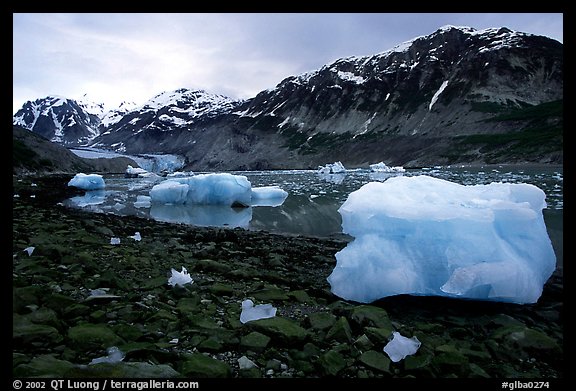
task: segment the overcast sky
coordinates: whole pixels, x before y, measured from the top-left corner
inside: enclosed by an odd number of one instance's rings
[[[13,109],[15,113],[26,101],[56,95],[76,99],[87,93],[92,100],[115,106],[125,99],[141,104],[161,92],[184,87],[204,90],[237,98],[251,98],[262,90],[274,87],[286,77],[314,70],[343,57],[370,55],[382,52],[416,37],[430,34],[444,25],[468,26],[480,29],[505,26],[513,30],[547,36],[563,43],[563,13],[379,13],[224,13],[220,14],[104,13],[63,13],[15,13],[13,17]]]

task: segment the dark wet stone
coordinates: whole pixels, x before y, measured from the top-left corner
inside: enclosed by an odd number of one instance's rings
[[[325,312],[318,312],[309,314],[308,319],[311,328],[317,330],[323,330],[331,328],[335,323],[337,318],[333,314]]]
[[[335,376],[342,370],[346,367],[346,362],[343,356],[339,353],[333,350],[330,350],[320,356],[318,362],[321,367],[324,374],[328,375]]]
[[[124,342],[121,338],[116,335],[108,326],[101,324],[84,324],[75,326],[69,329],[68,333],[68,337],[77,349],[83,349],[88,350],[102,348],[107,348],[111,346],[116,346]]]
[[[290,345],[301,342],[308,336],[308,332],[295,322],[289,319],[280,317],[272,317],[274,318],[260,319],[246,323],[250,328],[269,336],[274,340],[276,340],[284,344]]]
[[[185,376],[191,378],[225,378],[231,376],[231,369],[229,365],[224,362],[218,360],[202,354],[194,354],[186,355],[181,366],[181,373]]]
[[[257,332],[251,332],[241,338],[240,343],[240,348],[256,352],[260,352],[264,350],[268,345],[271,339],[271,338],[261,333]]]
[[[58,330],[52,326],[32,323],[28,318],[20,315],[14,314],[13,317],[13,340],[16,345],[38,343],[49,345],[59,344],[63,339]]]
[[[382,353],[372,350],[370,350],[365,352],[359,357],[359,361],[368,367],[372,369],[378,370],[382,372],[390,373],[390,359]]]
[[[75,365],[67,361],[58,359],[50,355],[41,355],[33,358],[30,362],[16,366],[13,371],[13,377],[40,377],[63,378],[68,376],[71,371],[75,368]]]
[[[170,365],[162,364],[155,364],[144,362],[119,362],[117,363],[100,363],[78,367],[68,373],[74,377],[91,378],[137,378],[141,379],[152,378],[177,378],[183,376],[175,370]]]
[[[349,324],[346,318],[342,316],[337,320],[327,333],[325,338],[329,341],[332,340],[349,343],[352,341],[352,332]]]
[[[388,316],[388,313],[382,308],[377,307],[369,305],[360,305],[352,310],[351,319],[353,320],[361,326],[370,326],[380,328],[392,328],[392,325]]]

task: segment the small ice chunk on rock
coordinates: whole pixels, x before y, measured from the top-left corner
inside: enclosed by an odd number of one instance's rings
[[[182,286],[188,283],[193,283],[193,280],[188,273],[186,268],[183,265],[181,273],[172,268],[171,270],[172,274],[168,281],[169,285],[174,286],[178,285]]]
[[[246,323],[250,321],[268,318],[275,317],[277,309],[270,304],[261,304],[254,306],[253,300],[247,299],[242,302],[242,311],[240,317],[241,323]]]
[[[32,246],[25,248],[23,251],[27,252],[30,257],[35,249],[35,247]]]
[[[96,174],[90,174],[78,173],[68,182],[68,186],[72,186],[80,188],[86,190],[99,190],[105,188],[105,183],[102,175]]]
[[[418,350],[421,345],[421,343],[416,336],[409,338],[403,336],[398,332],[393,332],[393,338],[382,350],[388,354],[392,362],[397,362],[405,358],[406,356],[415,354]]]
[[[124,358],[124,354],[120,351],[118,347],[113,346],[107,349],[108,356],[105,356],[93,359],[90,363],[90,365],[101,363],[114,363],[121,362]]]
[[[114,237],[113,236],[110,240],[110,244],[113,245],[117,245],[121,243],[120,238]]]
[[[141,237],[140,232],[134,232],[136,233],[132,236],[129,237],[137,241],[141,241]]]
[[[239,369],[242,370],[247,370],[258,366],[251,360],[245,356],[242,356],[237,360],[239,365]]]

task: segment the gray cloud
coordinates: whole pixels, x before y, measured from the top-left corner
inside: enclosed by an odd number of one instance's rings
[[[549,36],[562,42],[563,14],[466,14],[454,13],[404,14],[318,13],[252,14],[113,14],[13,14],[13,103],[15,112],[26,101],[53,94],[76,98],[86,93],[95,99],[114,105],[125,99],[142,103],[159,92],[181,87],[200,88],[238,98],[250,98],[263,89],[272,88],[286,77],[316,69],[339,58],[376,54],[415,37],[429,34],[445,24],[472,26],[479,29],[505,26],[515,30]]]

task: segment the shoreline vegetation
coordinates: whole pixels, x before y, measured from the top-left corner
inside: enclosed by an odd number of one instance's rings
[[[318,238],[235,229],[199,228],[132,217],[84,212],[57,204],[78,191],[66,185],[73,175],[13,176],[12,227],[13,377],[158,378],[432,378],[563,379],[563,274],[558,269],[545,285],[543,294],[536,304],[524,305],[401,295],[366,304],[345,301],[332,294],[326,278],[337,263],[333,255],[346,246],[346,238]],[[394,330],[409,338],[415,335],[422,344],[416,354],[393,363],[383,351]],[[242,324],[239,320],[242,300],[251,299],[256,305],[269,303],[278,309],[275,317]],[[180,287],[168,286],[171,268],[179,271],[184,265],[194,282]],[[110,347],[117,347],[123,353],[123,361],[91,364],[92,360],[106,356]],[[113,237],[121,239],[119,245],[110,244]],[[133,239],[136,231],[142,236],[140,241]],[[35,247],[30,256],[25,249]]]

